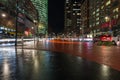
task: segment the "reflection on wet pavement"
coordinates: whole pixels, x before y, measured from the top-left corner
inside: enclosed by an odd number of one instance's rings
[[[2,48],[1,46],[0,51],[0,80],[14,80],[15,79],[15,75],[16,69],[15,71],[16,67],[16,58],[15,51],[14,47],[10,48],[8,47],[4,47]]]
[[[107,65],[102,65],[92,62],[89,61],[80,57],[75,56],[68,54],[60,53],[56,52],[44,51],[37,50],[23,49],[17,49],[17,55],[14,48],[7,48],[5,49],[0,49],[0,80],[120,80],[120,72],[110,68],[111,67],[105,66]]]
[[[35,47],[37,48],[35,49],[42,50],[47,50],[59,52],[64,53],[71,54],[73,55],[82,57],[88,60],[96,62],[100,64],[104,64],[110,66],[115,69],[120,71],[120,47],[116,46],[97,46],[95,45],[91,42],[80,42],[64,41],[57,41],[53,40],[55,41],[43,41],[39,42],[39,45]],[[32,47],[25,46],[27,47],[24,48],[28,48],[28,49]]]

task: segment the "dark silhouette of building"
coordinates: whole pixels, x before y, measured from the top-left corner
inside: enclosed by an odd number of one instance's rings
[[[79,35],[80,34],[81,20],[81,7],[80,9],[82,1],[80,0],[65,0],[65,23],[64,32],[67,34],[72,35],[70,36],[75,35]]]

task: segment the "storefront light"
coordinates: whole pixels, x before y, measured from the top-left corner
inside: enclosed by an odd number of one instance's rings
[[[6,14],[4,13],[0,14],[3,16],[1,17],[6,17]]]

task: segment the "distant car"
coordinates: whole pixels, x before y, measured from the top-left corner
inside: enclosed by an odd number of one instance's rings
[[[112,41],[112,36],[110,35],[101,35],[100,37],[100,41]]]
[[[112,41],[112,36],[110,35],[98,35],[94,37],[93,40],[94,42],[103,41]]]
[[[98,35],[95,37],[93,39],[94,42],[103,41],[104,42],[108,42],[109,41],[114,43],[112,44],[119,45],[120,47],[120,34],[116,36],[111,36],[113,35],[104,34],[106,35],[99,35],[98,37]]]

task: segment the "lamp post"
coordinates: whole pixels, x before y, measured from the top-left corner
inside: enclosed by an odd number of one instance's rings
[[[35,27],[31,27],[32,31],[33,31],[33,35],[34,43],[34,48],[35,46]]]
[[[36,27],[37,25],[37,45],[39,41],[39,33],[38,29],[39,25],[39,12],[36,8],[37,13],[36,17],[37,15]]]
[[[17,38],[18,26],[17,28],[18,24],[18,0],[16,0],[16,23],[15,30],[16,28],[15,35],[15,46],[17,46]]]
[[[34,45],[36,40],[36,44],[38,44],[38,21],[36,20],[34,20],[35,27],[34,28]]]

